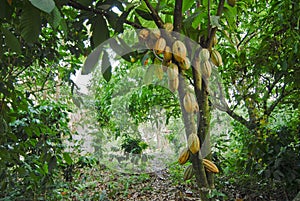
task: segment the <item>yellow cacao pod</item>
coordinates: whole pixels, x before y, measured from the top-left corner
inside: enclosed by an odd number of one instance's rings
[[[186,47],[184,43],[178,40],[173,43],[172,48],[173,55],[176,61],[180,62],[184,62],[183,61],[186,57],[187,51]]]
[[[209,50],[204,48],[199,52],[199,57],[201,62],[205,62],[205,61],[209,60],[210,56]]]
[[[194,100],[192,99],[195,99],[191,93],[187,92],[184,97],[183,100],[183,104],[186,111],[186,112],[191,113],[193,112],[193,102]]]
[[[179,63],[180,68],[183,70],[188,70],[189,69],[191,65],[190,61],[188,57],[185,57],[185,59],[183,59],[183,61]]]
[[[147,40],[147,39],[149,36],[150,31],[147,29],[144,29],[140,30],[139,34],[139,38],[143,40]]]
[[[173,31],[173,24],[171,23],[166,23],[165,25],[164,23],[164,28],[169,32]]]
[[[212,70],[211,65],[211,63],[207,60],[208,61],[202,62],[200,64],[200,68],[202,76],[207,79],[210,78]]]
[[[212,161],[205,159],[202,160],[204,166],[207,171],[214,173],[219,173],[219,169],[217,167]]]
[[[171,49],[168,45],[167,47],[166,45],[164,53],[164,58],[162,59],[166,62],[169,62],[172,58],[172,54]]]
[[[158,39],[162,36],[161,35],[160,29],[153,29],[151,32],[150,37],[152,37],[156,39]]]
[[[189,152],[188,148],[184,148],[181,152],[179,156],[179,157],[178,161],[180,165],[182,165],[186,163],[188,161],[189,157]]]
[[[211,59],[212,63],[218,67],[222,65],[223,65],[222,60],[222,58],[220,54],[217,50],[212,50],[211,55]]]
[[[192,165],[190,165],[185,169],[184,174],[184,181],[188,180],[192,178],[194,174],[194,171]]]
[[[194,154],[196,154],[200,149],[200,141],[197,135],[198,134],[193,133],[189,135],[188,140],[188,146],[190,151]]]
[[[155,44],[154,49],[156,53],[156,54],[160,54],[164,52],[166,45],[166,41],[165,39],[161,37],[161,38],[158,39]]]
[[[231,5],[229,6],[234,7],[236,3],[236,0],[227,0],[228,5]]]

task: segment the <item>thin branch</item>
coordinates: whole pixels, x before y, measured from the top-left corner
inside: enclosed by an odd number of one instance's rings
[[[144,27],[134,22],[128,21],[130,20],[125,20],[125,23],[135,28],[140,29],[144,28]]]
[[[213,37],[215,36],[217,29],[217,27],[213,27],[215,28],[212,28],[209,35],[205,45],[206,48],[211,49],[213,41]],[[221,15],[223,11],[225,0],[220,0],[219,3],[216,16],[221,16]]]
[[[177,0],[175,1],[174,16],[173,14],[174,18],[174,24],[173,22],[174,31],[179,32],[180,32],[182,23],[182,1],[184,0]]]
[[[162,20],[158,14],[158,13],[155,9],[150,3],[148,0],[144,0],[144,1],[151,12],[152,13],[150,13],[152,17],[158,28],[164,28],[164,24]]]

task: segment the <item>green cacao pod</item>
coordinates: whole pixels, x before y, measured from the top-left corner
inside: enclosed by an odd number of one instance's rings
[[[188,161],[189,157],[189,152],[188,148],[184,148],[181,152],[178,159],[179,164],[182,165],[186,163]]]
[[[185,169],[184,174],[184,181],[188,180],[192,178],[194,174],[194,171],[192,165],[190,165]]]
[[[223,65],[222,60],[221,54],[216,50],[212,50],[211,55],[211,59],[212,63],[218,67],[222,65]]]
[[[212,161],[205,159],[202,160],[202,161],[205,168],[208,172],[217,173],[219,173],[219,169],[217,167]]]
[[[210,78],[212,70],[211,64],[208,60],[204,62],[201,62],[200,64],[200,68],[202,76],[207,79]]]
[[[188,147],[190,151],[194,154],[196,154],[200,149],[200,141],[197,135],[198,134],[193,133],[189,135],[188,140]]]
[[[199,52],[199,57],[201,62],[205,62],[205,61],[209,60],[210,56],[209,50],[204,48]]]

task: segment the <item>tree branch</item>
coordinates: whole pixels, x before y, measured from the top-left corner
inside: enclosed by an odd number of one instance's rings
[[[211,34],[209,34],[205,44],[204,43],[204,47],[209,48],[207,49],[211,49],[213,41],[213,37],[215,36],[217,29],[217,27],[214,27],[214,29],[213,27],[209,33]],[[221,15],[223,11],[225,0],[220,0],[219,3],[216,16],[221,16]]]
[[[176,0],[175,2],[174,15],[173,13],[174,18],[173,27],[174,27],[174,31],[179,32],[180,32],[182,23],[182,0]]]
[[[158,28],[162,28],[160,29],[164,28],[164,24],[162,20],[158,14],[158,13],[155,9],[150,3],[148,0],[144,0],[144,1],[151,12],[152,13],[150,13],[152,17]]]

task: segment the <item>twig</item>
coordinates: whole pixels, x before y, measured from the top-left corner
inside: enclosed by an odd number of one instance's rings
[[[162,20],[159,16],[158,13],[153,7],[148,0],[144,0],[144,1],[151,12],[152,13],[150,13],[152,17],[158,28],[164,28],[164,24]]]

